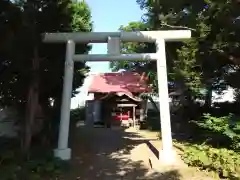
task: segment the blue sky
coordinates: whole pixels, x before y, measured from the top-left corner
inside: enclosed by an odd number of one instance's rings
[[[94,32],[113,32],[118,30],[121,25],[126,25],[132,21],[137,21],[141,20],[143,13],[140,9],[139,5],[136,2],[136,0],[85,0],[88,4],[91,10],[93,25],[94,23]],[[86,63],[91,67],[91,72],[96,73],[109,72],[111,71],[109,67],[109,62],[90,62]],[[77,108],[78,104],[82,104],[84,102],[87,95],[86,92],[87,85],[84,83],[83,87],[79,88],[80,93],[76,97],[72,98],[71,103],[71,109]],[[91,54],[107,54],[107,44],[94,44],[92,49]],[[86,80],[86,84],[87,82],[89,80]]]
[[[88,4],[91,10],[92,16],[92,20],[94,23],[94,31],[102,32],[106,32],[117,31],[121,25],[127,25],[129,22],[141,20],[141,17],[143,14],[135,0],[85,0]],[[96,73],[101,72],[108,72],[110,71],[108,62],[92,62],[87,64],[91,67],[91,71]],[[71,105],[71,109],[75,108],[84,101],[86,97],[85,90],[81,91],[84,87],[80,88],[80,93],[76,97],[72,98]],[[94,44],[91,53],[94,54],[106,54],[107,50],[107,44]],[[233,96],[232,91],[223,97],[222,100],[230,100]]]
[[[122,25],[127,25],[129,22],[141,20],[141,16],[144,15],[139,6],[136,2],[136,0],[86,0],[91,10],[92,16],[92,20],[94,23],[94,31],[97,32],[107,32],[118,31],[119,27]],[[110,71],[109,66],[109,62],[91,62],[87,63],[91,68],[91,72],[108,72]],[[107,45],[105,44],[94,44],[92,49],[91,54],[106,54],[107,52]]]

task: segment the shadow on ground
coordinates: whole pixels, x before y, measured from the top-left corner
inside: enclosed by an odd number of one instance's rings
[[[148,166],[141,160],[137,160],[132,158],[131,151],[137,147],[140,149],[134,151],[134,156],[138,156],[142,159],[146,158],[144,152],[139,145],[151,140],[142,139],[134,133],[125,132],[121,130],[116,130],[100,128],[91,128],[81,127],[76,129],[75,133],[72,136],[70,144],[73,150],[73,158],[71,162],[71,171],[64,175],[63,179],[70,180],[74,180],[78,179],[85,180],[93,180],[97,179],[104,180],[162,180],[177,180],[181,179],[181,177],[177,170],[168,171],[163,173],[157,172],[151,169],[150,165]]]

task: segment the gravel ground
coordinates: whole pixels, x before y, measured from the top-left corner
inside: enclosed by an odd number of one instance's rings
[[[74,180],[78,179],[83,180],[152,180],[188,180],[199,179],[197,180],[211,179],[201,172],[197,172],[189,168],[186,170],[186,166],[182,169],[171,168],[165,169],[161,171],[157,170],[153,170],[149,161],[149,155],[146,149],[146,141],[159,141],[156,136],[156,133],[149,133],[145,131],[141,133],[138,133],[134,130],[130,129],[126,131],[119,129],[93,128],[89,128],[81,126],[76,129],[76,132],[72,135],[70,143],[73,151],[71,164],[72,166],[70,171],[60,179],[67,180]]]

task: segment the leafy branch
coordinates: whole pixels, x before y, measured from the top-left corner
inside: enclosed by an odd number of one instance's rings
[[[162,22],[161,25],[164,26],[169,27],[174,29],[178,28],[176,29],[185,29],[193,31],[198,31],[195,29],[184,26],[181,26],[171,25],[164,22]]]

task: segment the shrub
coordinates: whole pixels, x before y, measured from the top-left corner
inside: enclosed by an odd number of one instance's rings
[[[221,177],[232,179],[240,179],[240,156],[239,152],[240,146],[240,123],[237,117],[231,114],[226,116],[218,117],[212,116],[209,114],[204,114],[200,120],[191,121],[190,123],[193,128],[194,133],[191,138],[195,140],[190,143],[183,143],[181,144],[176,142],[175,145],[179,148],[183,150],[182,158],[188,165],[193,166],[199,167],[204,170],[213,171],[219,174],[220,178]],[[204,142],[201,145],[200,142]]]
[[[232,114],[228,115],[229,116],[217,117],[212,116],[209,114],[204,114],[203,118],[201,120],[195,121],[190,121],[193,123],[197,125],[199,130],[198,133],[205,139],[207,139],[207,143],[209,143],[215,146],[222,147],[231,148],[229,149],[239,150],[240,148],[240,133],[239,135],[240,129],[240,124]]]
[[[160,130],[160,121],[159,112],[152,110],[148,110],[146,124],[147,129],[154,130],[152,131],[159,130]]]
[[[230,113],[237,114],[239,114],[239,109],[240,105],[239,102],[217,102],[219,103],[214,103],[212,108],[210,110],[212,115],[213,114],[217,116],[226,116]]]
[[[71,120],[73,120],[75,122],[85,120],[85,108],[78,108],[71,110],[71,112],[70,117],[71,115]]]
[[[200,169],[204,170],[213,171],[219,174],[220,177],[229,178],[240,178],[240,154],[231,150],[224,148],[217,149],[206,145],[201,145],[193,144],[193,145],[186,143],[185,144],[175,143],[175,145],[179,148],[183,150],[182,158],[186,164],[190,165],[191,166],[200,167]]]
[[[54,179],[61,175],[61,174],[63,170],[67,170],[68,164],[60,160],[53,157],[52,153],[49,153],[49,151],[41,150],[41,148],[38,149],[38,152],[35,152],[29,153],[28,157],[23,157],[20,153],[18,148],[16,147],[13,147],[9,148],[1,149],[0,154],[0,175],[1,175],[0,179],[3,180],[39,180],[46,179],[46,180],[54,177]]]

